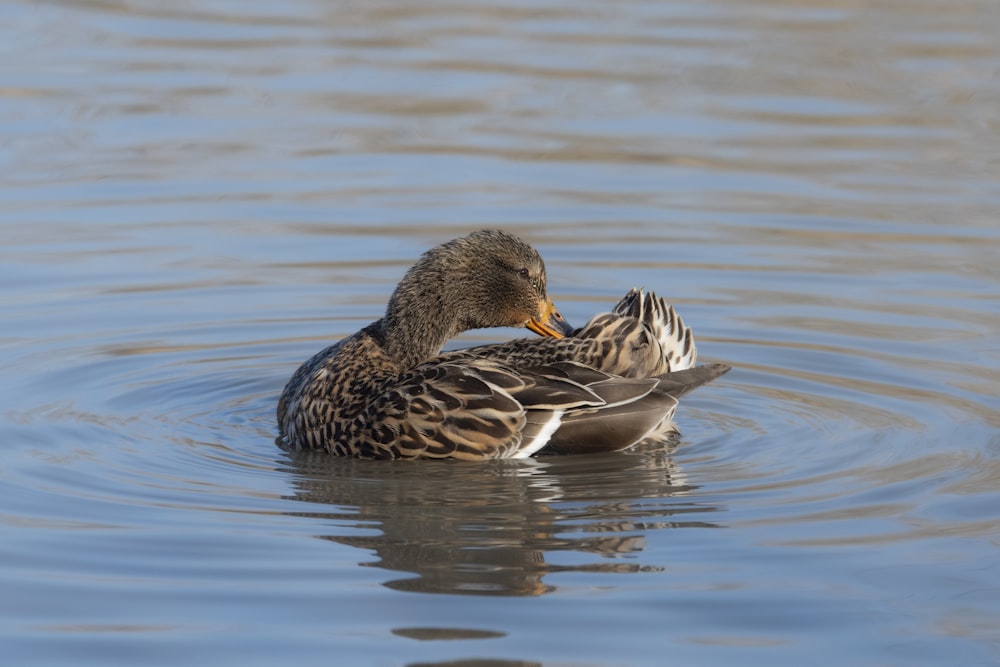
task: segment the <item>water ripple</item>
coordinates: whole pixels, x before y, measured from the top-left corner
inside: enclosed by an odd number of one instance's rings
[[[877,7],[799,3],[538,3],[508,6],[285,3],[278,9],[209,1],[179,4],[103,1],[16,3],[2,9],[11,54],[0,89],[4,117],[0,310],[3,559],[0,637],[13,662],[74,662],[91,655],[175,664],[192,658],[266,664],[288,659],[447,663],[474,655],[595,664],[660,664],[665,647],[677,661],[799,663],[829,654],[851,663],[980,664],[996,656],[998,457],[998,305],[997,34],[986,0],[886,2]],[[552,292],[570,321],[581,323],[636,284],[664,293],[694,326],[703,360],[733,363],[732,373],[684,399],[677,443],[613,455],[468,465],[445,463],[382,464],[286,454],[274,446],[274,406],[283,383],[303,358],[379,316],[394,283],[422,248],[480,227],[505,227],[536,242],[546,259]],[[480,343],[518,333],[477,331],[454,344]]]

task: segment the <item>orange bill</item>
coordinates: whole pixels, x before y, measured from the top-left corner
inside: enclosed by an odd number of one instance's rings
[[[558,311],[551,300],[547,299],[546,300],[540,314],[527,322],[526,327],[533,332],[542,336],[558,338],[564,337],[572,332],[573,328]]]

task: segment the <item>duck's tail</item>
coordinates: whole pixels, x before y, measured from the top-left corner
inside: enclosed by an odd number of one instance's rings
[[[707,383],[731,370],[731,366],[723,363],[713,363],[664,374],[656,377],[659,382],[656,389],[675,398],[679,397],[702,385]]]

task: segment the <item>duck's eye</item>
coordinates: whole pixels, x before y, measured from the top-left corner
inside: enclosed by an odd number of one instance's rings
[[[523,268],[519,270],[518,269],[518,273],[523,279],[527,280],[532,287],[537,290],[540,289],[540,281],[538,277],[532,277],[530,272],[527,268]]]

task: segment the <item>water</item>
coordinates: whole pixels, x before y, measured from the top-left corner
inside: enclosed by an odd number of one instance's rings
[[[890,0],[872,5],[826,0],[595,3],[355,3],[109,2],[12,2],[1,8],[0,71],[0,401],[0,643],[6,664],[136,664],[611,665],[714,664],[988,665],[1000,663],[1000,115],[1000,13],[992,0]],[[358,462],[285,454],[273,445],[275,399],[298,362],[378,316],[393,285],[423,248],[474,229],[498,225],[532,239],[547,260],[551,293],[569,320],[581,323],[637,284],[665,293],[696,331],[703,360],[731,362],[733,372],[685,399],[677,416],[684,435],[675,448],[485,465]],[[512,331],[473,331],[455,345],[508,338]]]

